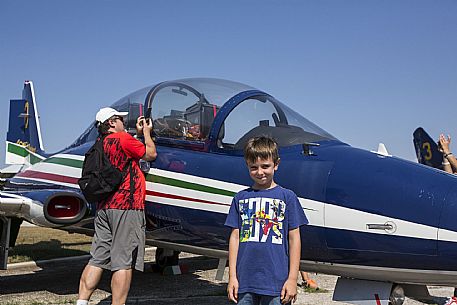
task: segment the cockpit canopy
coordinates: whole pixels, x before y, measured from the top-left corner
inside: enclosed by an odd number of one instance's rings
[[[141,115],[152,118],[154,124],[153,133],[158,143],[165,143],[172,144],[174,140],[183,143],[208,143],[215,140],[219,149],[238,150],[243,148],[248,139],[255,136],[266,135],[273,137],[281,147],[324,140],[336,140],[333,136],[264,92],[240,83],[225,80],[202,78],[193,78],[164,82],[157,85],[143,88],[119,100],[111,106],[120,111],[128,111],[129,115],[126,121],[126,128],[128,132],[135,133],[135,126],[136,118]],[[95,126],[91,126],[84,132],[72,146],[76,146],[96,139],[98,134]]]

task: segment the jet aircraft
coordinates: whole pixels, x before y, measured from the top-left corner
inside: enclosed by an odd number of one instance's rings
[[[253,136],[267,135],[276,139],[280,147],[281,164],[275,178],[279,184],[296,192],[310,223],[301,228],[302,246],[300,266],[302,270],[340,276],[334,292],[334,300],[360,304],[402,304],[405,295],[415,298],[428,298],[427,285],[457,286],[457,224],[454,217],[457,213],[457,178],[435,169],[385,154],[355,148],[341,141],[265,92],[237,82],[205,78],[190,78],[163,82],[136,91],[118,100],[111,107],[130,113],[126,123],[129,130],[134,128],[135,119],[140,113],[154,120],[153,134],[159,155],[155,161],[144,165],[147,183],[146,210],[148,243],[158,246],[156,261],[163,263],[177,260],[178,250],[222,258],[220,268],[225,268],[229,230],[224,225],[233,194],[251,185],[242,150],[247,140]],[[0,201],[0,214],[3,221],[2,234],[3,260],[12,245],[20,222],[24,219],[37,225],[90,234],[93,230],[94,203],[86,202],[77,185],[85,153],[97,138],[97,130],[93,123],[68,147],[54,154],[44,152],[32,82],[25,82],[22,99],[11,101],[9,130],[7,136],[7,163],[23,164],[22,169],[6,182]]]

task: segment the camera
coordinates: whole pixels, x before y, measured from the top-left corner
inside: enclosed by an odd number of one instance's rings
[[[141,127],[143,127],[144,122],[148,125],[150,124],[151,120],[150,118],[144,118],[144,117],[140,120],[139,125]]]

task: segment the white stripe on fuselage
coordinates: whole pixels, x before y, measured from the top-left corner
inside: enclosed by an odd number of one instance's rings
[[[85,156],[84,155],[66,154],[57,154],[55,155],[51,155],[53,156],[49,158],[63,158],[67,159],[74,160],[84,161]]]
[[[457,242],[457,232],[381,215],[370,213],[304,198],[299,198],[301,204],[304,209],[310,225],[314,226],[368,233],[434,240]],[[218,213],[227,214],[232,197],[228,196],[157,183],[147,182],[147,190],[189,198],[190,200],[170,198],[152,195],[147,195],[147,201],[173,206]],[[159,176],[178,180],[207,187],[237,192],[248,187],[246,186],[185,174],[157,169],[151,169],[149,173]],[[63,175],[76,178],[80,177],[81,169],[52,163],[39,163],[29,169],[38,170],[46,173]],[[383,230],[369,230],[366,224],[383,224],[387,222],[395,224],[395,231],[390,232]],[[58,184],[74,188],[79,186],[74,184],[52,181],[45,179],[27,178],[22,179]],[[83,156],[60,154],[53,157],[83,160]],[[197,202],[201,200],[210,202]]]
[[[243,189],[247,188],[247,186],[226,182],[221,181],[208,178],[179,173],[163,170],[152,168],[149,173],[152,174],[168,178],[180,180],[196,184],[200,184],[206,186],[216,188],[233,192],[238,192]]]
[[[42,173],[55,174],[63,175],[65,176],[75,178],[80,178],[81,176],[81,169],[64,165],[53,163],[45,163],[41,162],[36,164],[32,167],[27,169],[42,172]]]

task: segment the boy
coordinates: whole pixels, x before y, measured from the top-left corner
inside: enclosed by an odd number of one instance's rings
[[[232,228],[229,243],[229,281],[227,290],[229,300],[242,305],[252,304],[271,305],[287,304],[296,300],[297,292],[296,288],[301,248],[299,226],[309,223],[305,215],[296,195],[290,190],[283,188],[275,183],[273,178],[280,162],[277,145],[271,138],[263,137],[257,137],[249,140],[244,149],[244,155],[250,176],[254,183],[252,187],[239,192],[234,196],[225,224]]]

